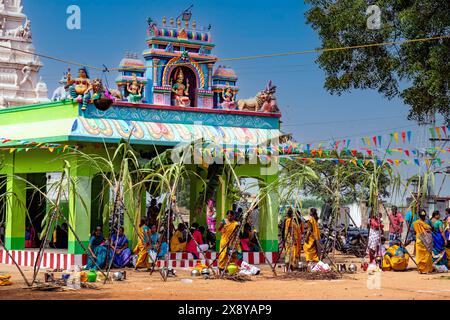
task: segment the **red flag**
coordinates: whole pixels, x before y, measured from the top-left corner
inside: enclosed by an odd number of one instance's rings
[[[372,156],[372,151],[369,149],[367,149],[367,152],[369,156]]]
[[[407,156],[408,156],[409,158],[410,154],[409,150],[405,149],[404,151]]]
[[[402,141],[405,142],[406,140],[406,132],[402,132],[401,134],[402,138]]]
[[[377,146],[377,137],[375,136],[373,137],[374,145]]]
[[[352,155],[355,157],[357,156],[357,150],[351,150]]]

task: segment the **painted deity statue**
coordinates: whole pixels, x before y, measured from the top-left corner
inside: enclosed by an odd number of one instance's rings
[[[231,110],[235,110],[236,108],[235,100],[235,95],[232,91],[232,87],[228,86],[227,87],[223,89],[222,95],[223,101],[222,106],[224,109]]]
[[[138,83],[136,74],[133,74],[133,80],[131,84],[127,83],[127,90],[129,94],[128,97],[128,101],[131,103],[140,103],[142,100],[142,91],[143,85]]]
[[[175,104],[176,106],[185,107],[190,107],[191,102],[188,96],[189,94],[189,81],[190,80],[186,79],[186,86],[184,83],[184,75],[182,69],[180,68],[176,74],[175,76],[176,80],[176,82],[172,87],[172,91],[175,95]]]
[[[73,100],[75,98],[78,103],[82,104],[82,109],[83,111],[87,109],[87,106],[91,98],[91,92],[92,86],[86,67],[81,67],[78,72],[78,77],[73,80],[70,72],[70,68],[67,77],[67,83],[70,87],[69,88],[69,93]]]

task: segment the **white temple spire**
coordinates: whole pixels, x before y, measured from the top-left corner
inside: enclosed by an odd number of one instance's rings
[[[0,108],[40,103],[49,101],[47,97],[47,86],[40,80],[39,71],[42,66],[41,62],[34,54],[34,49],[32,42],[31,21],[22,12],[22,0],[0,0],[0,46],[0,87]],[[25,53],[19,50],[30,52],[31,53]]]

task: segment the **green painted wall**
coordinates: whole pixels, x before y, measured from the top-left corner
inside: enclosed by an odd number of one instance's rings
[[[0,125],[8,125],[20,123],[30,123],[40,121],[44,121],[71,118],[75,118],[79,116],[78,103],[65,102],[55,102],[53,103],[43,104],[10,108],[0,110]]]

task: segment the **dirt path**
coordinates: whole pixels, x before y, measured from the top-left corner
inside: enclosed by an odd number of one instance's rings
[[[99,290],[91,290],[83,289],[72,292],[40,292],[23,289],[26,285],[15,267],[0,265],[0,274],[11,274],[14,285],[6,287],[0,287],[0,300],[15,299],[48,299],[53,300],[88,299],[138,299],[189,300],[226,299],[230,300],[303,299],[428,299],[435,300],[450,299],[450,278],[448,274],[419,275],[416,271],[398,272],[384,272],[381,276],[381,289],[377,290],[368,289],[367,284],[368,274],[360,271],[356,274],[346,275],[342,280],[322,281],[315,281],[295,279],[284,280],[273,277],[269,268],[264,266],[262,275],[255,278],[251,281],[240,283],[228,280],[208,280],[190,277],[190,271],[186,269],[178,269],[176,278],[169,278],[168,282],[163,282],[158,272],[151,276],[147,273],[128,270],[127,275],[128,280],[105,285],[97,283]],[[32,268],[25,268],[26,274],[31,279]],[[193,279],[192,283],[188,284],[181,282],[183,278]],[[44,278],[42,272],[40,279]]]

